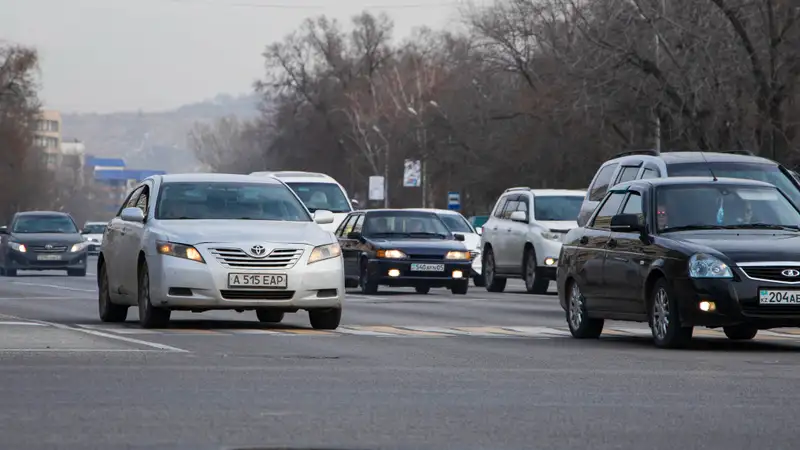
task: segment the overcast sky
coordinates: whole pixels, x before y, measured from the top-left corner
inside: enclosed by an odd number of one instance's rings
[[[441,28],[458,20],[458,0],[0,0],[0,40],[35,46],[41,54],[42,99],[46,107],[69,112],[105,112],[140,109],[146,111],[169,109],[185,104],[210,98],[220,93],[240,94],[250,92],[253,81],[261,77],[263,70],[262,52],[266,45],[282,38],[294,29],[307,17],[323,14],[348,22],[350,17],[366,9],[375,12],[384,11],[395,20],[395,37],[408,36],[413,28],[424,25]]]

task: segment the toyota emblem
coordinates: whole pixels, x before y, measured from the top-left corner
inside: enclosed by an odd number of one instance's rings
[[[787,269],[780,272],[783,276],[792,278],[800,276],[800,270],[794,269]]]
[[[45,249],[49,250],[53,249],[53,245],[50,244],[46,244],[45,247]]]
[[[256,257],[261,257],[265,256],[266,252],[266,248],[260,245],[256,245],[252,247],[251,248],[251,254]]]

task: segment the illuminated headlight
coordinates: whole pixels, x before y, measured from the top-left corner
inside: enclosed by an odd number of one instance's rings
[[[392,249],[388,250],[377,250],[377,258],[396,259],[405,259],[409,257],[406,254],[399,250]]]
[[[468,251],[450,251],[446,254],[445,259],[452,260],[469,260],[470,258],[470,252]]]
[[[158,253],[164,255],[177,257],[203,263],[205,262],[202,256],[195,247],[188,245],[164,241],[157,241],[156,244]]]
[[[14,242],[9,242],[9,244],[12,249],[21,253],[23,253],[27,252],[27,247],[23,244],[18,243]]]
[[[544,231],[546,232],[542,232],[542,237],[549,240],[558,241],[560,242],[562,240],[562,236],[560,233],[556,233],[549,231]]]
[[[689,260],[689,276],[692,278],[732,278],[733,274],[729,266],[717,258],[710,255],[700,253],[692,256]]]
[[[82,242],[74,244],[70,249],[70,252],[78,252],[83,250],[87,248],[89,244],[87,240]]]
[[[312,251],[308,261],[308,265],[309,264],[333,258],[340,257],[342,254],[340,245],[337,243],[333,243],[315,247]]]

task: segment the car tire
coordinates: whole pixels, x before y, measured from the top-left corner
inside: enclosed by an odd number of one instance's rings
[[[466,295],[468,292],[469,285],[469,281],[467,280],[468,281],[458,283],[452,286],[451,289],[452,294],[457,295]]]
[[[415,287],[415,289],[416,293],[421,294],[427,294],[429,293],[431,288],[428,286],[423,286],[421,287]]]
[[[485,287],[486,283],[485,284],[485,279],[483,275],[475,275],[473,278],[473,282],[476,287]]]
[[[342,308],[332,308],[334,309],[316,310],[312,310],[308,311],[312,328],[322,330],[334,330],[338,328],[341,320]]]
[[[531,247],[525,251],[523,267],[524,280],[525,282],[527,292],[532,294],[541,295],[546,295],[549,287],[550,281],[549,279],[537,276],[536,253]]]
[[[754,338],[757,334],[759,330],[755,327],[748,325],[737,325],[733,326],[723,327],[723,331],[728,338],[732,340],[750,340]]]
[[[105,265],[102,265],[99,270],[98,283],[98,306],[99,316],[102,322],[113,323],[126,322],[129,307],[126,305],[121,305],[113,303],[110,297],[108,279]]]
[[[666,279],[660,278],[655,284],[650,294],[649,307],[649,321],[655,345],[661,348],[682,348],[688,345],[692,339],[693,327],[685,327],[681,326],[677,300],[669,284]]]
[[[571,334],[574,338],[581,339],[596,339],[601,336],[604,325],[604,319],[590,318],[587,311],[585,298],[581,292],[579,287],[575,281],[568,282],[567,295],[567,302],[566,319]]]
[[[67,270],[67,275],[73,277],[85,277],[86,275],[87,270],[85,269],[74,269],[70,270]]]
[[[263,323],[280,323],[284,318],[285,314],[283,311],[279,311],[270,309],[257,309],[256,312],[258,320]]]
[[[169,324],[171,312],[170,309],[158,308],[151,304],[150,293],[149,270],[147,264],[143,263],[139,270],[138,302],[139,310],[139,319],[141,327],[146,329],[155,328],[166,328]]]
[[[486,251],[482,260],[482,271],[485,281],[485,287],[488,292],[503,292],[506,286],[507,279],[502,277],[497,277],[495,274],[495,267],[496,267],[492,249],[488,248]]]
[[[366,259],[362,259],[360,269],[359,285],[362,293],[367,295],[374,294],[378,293],[378,284],[376,280],[372,280],[369,275],[368,266]]]

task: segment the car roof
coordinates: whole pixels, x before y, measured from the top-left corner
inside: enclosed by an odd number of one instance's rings
[[[586,191],[584,190],[551,189],[535,189],[528,187],[513,187],[505,190],[502,194],[505,194],[516,191],[527,191],[531,192],[535,196],[580,196],[582,197],[586,195]]]
[[[238,174],[210,173],[188,173],[184,174],[171,174],[157,175],[163,183],[180,182],[231,182],[252,183],[275,184],[281,184],[278,180],[268,177],[261,178]]]
[[[352,213],[364,213],[366,214],[378,212],[420,212],[425,213],[436,214],[435,210],[416,208],[380,208],[376,209],[369,209],[353,211]]]
[[[259,172],[252,172],[249,176],[254,176],[273,177],[278,178],[284,181],[290,180],[295,181],[299,181],[313,183],[323,182],[326,183],[337,183],[333,177],[322,173],[297,171],[261,171]]]
[[[604,165],[614,162],[619,162],[628,159],[656,158],[664,161],[666,165],[682,163],[706,162],[745,162],[776,165],[777,163],[769,159],[753,155],[737,153],[713,152],[685,151],[659,152],[654,151],[652,152],[633,152],[620,154],[607,161]]]
[[[68,217],[71,216],[67,213],[62,211],[25,211],[16,213],[17,216],[50,216],[55,215]]]
[[[609,190],[614,191],[623,190],[630,186],[652,186],[691,185],[709,185],[709,186],[721,184],[757,187],[769,187],[777,189],[774,185],[763,181],[746,179],[728,178],[723,177],[715,179],[710,176],[706,177],[670,177],[634,180],[617,184]]]
[[[460,215],[462,214],[458,211],[446,209],[428,208],[408,208],[404,209],[409,211],[432,212],[438,214]]]

